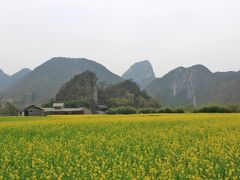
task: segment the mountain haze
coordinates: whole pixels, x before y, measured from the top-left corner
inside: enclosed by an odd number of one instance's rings
[[[148,85],[155,79],[156,79],[152,66],[150,62],[146,60],[142,61],[141,61],[134,64],[122,75],[122,78],[126,80],[130,79],[135,82],[139,85],[141,89],[143,89]]]
[[[65,82],[69,80],[75,75],[83,72],[88,70],[94,72],[98,78],[99,82],[104,82],[108,84],[113,84],[123,81],[120,77],[114,74],[107,69],[103,66],[93,61],[82,58],[76,59],[78,58],[73,58],[55,57],[34,69],[33,71],[11,89],[10,91],[2,93],[0,96],[5,100],[9,100],[13,101],[20,106],[24,106],[35,103],[39,104],[47,101],[51,98],[54,97],[60,88]]]
[[[23,69],[16,73],[11,76],[10,76],[6,74],[1,70],[0,71],[0,92],[8,89],[16,83],[21,80],[31,72],[31,70],[26,68]]]
[[[5,73],[0,69],[0,92],[3,87],[4,89],[5,84],[10,78],[10,76]]]
[[[22,69],[18,72],[16,73],[11,76],[11,84],[15,83],[20,80],[21,80],[27,76],[31,71],[31,70],[27,68],[23,68],[25,69]]]
[[[13,102],[20,107],[24,107],[31,104],[41,104],[56,96],[56,94],[62,85],[78,74],[88,71],[95,73],[99,83],[103,88],[123,82],[123,79],[130,79],[136,83],[152,97],[160,100],[163,105],[168,106],[185,106],[189,105],[198,106],[211,103],[240,103],[240,71],[236,72],[232,71],[228,72],[220,72],[212,73],[209,69],[202,65],[197,65],[187,68],[179,67],[171,71],[161,78],[156,78],[152,66],[149,61],[141,61],[132,65],[127,72],[122,75],[122,78],[111,72],[105,67],[97,62],[81,58],[71,58],[57,57],[49,60],[36,68],[32,71],[29,69],[23,69],[11,76],[8,75],[1,70],[0,71],[0,100],[4,102],[8,101]],[[104,93],[104,97],[106,97],[108,93]]]
[[[158,78],[154,81],[145,89],[149,95],[154,97],[159,98],[164,105],[173,106],[179,106],[192,105],[197,106],[210,103],[240,103],[240,72],[221,72],[213,73],[203,65],[196,65],[189,68],[180,67],[170,72],[161,78]]]

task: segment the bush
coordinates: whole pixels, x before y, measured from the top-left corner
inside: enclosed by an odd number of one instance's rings
[[[107,110],[106,113],[107,114],[116,114],[116,108],[111,108]]]
[[[160,113],[172,113],[172,110],[169,108],[164,108],[166,109],[161,109],[157,112]]]
[[[117,108],[111,108],[105,113],[110,114],[137,114],[137,110],[135,108],[131,107],[121,107]]]
[[[233,113],[239,113],[240,111],[240,105],[238,104],[227,104],[226,107]]]
[[[166,108],[165,109],[161,109],[157,112],[160,113],[185,113],[185,111],[184,110],[179,108],[180,109],[176,109]]]
[[[68,108],[74,108],[85,107],[90,108],[91,107],[91,103],[90,100],[82,100],[82,101],[64,102],[65,107]]]
[[[145,109],[140,109],[138,113],[141,114],[147,114],[155,113],[159,112],[155,109],[149,108],[143,108]]]
[[[203,107],[193,112],[196,113],[231,113],[230,109],[226,108],[227,107],[213,106],[209,106],[207,107]]]
[[[55,101],[52,97],[49,101],[41,105],[41,107],[46,108],[51,108],[53,105]]]
[[[139,114],[146,114],[163,113],[184,113],[184,110],[182,109],[175,109],[167,108],[158,110],[153,108],[143,108],[138,111]],[[111,108],[105,113],[110,114],[137,114],[137,110],[135,108],[131,107],[121,107],[117,108]]]
[[[180,109],[176,109],[175,108],[174,113],[185,113],[185,111],[184,110],[179,108]]]

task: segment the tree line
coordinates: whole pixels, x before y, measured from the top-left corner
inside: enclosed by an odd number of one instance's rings
[[[12,103],[8,102],[4,103],[0,103],[0,115],[3,116],[14,116],[18,115],[18,110]]]
[[[236,104],[230,104],[225,106],[217,105],[210,105],[204,106],[197,108],[193,108],[190,110],[189,111],[188,107],[176,108],[168,108],[170,107],[164,108],[159,108],[161,109],[153,108],[139,108],[139,109],[132,107],[124,107],[110,108],[107,112],[107,114],[146,114],[165,113],[239,113],[240,111],[240,105]]]
[[[61,102],[65,103],[65,107],[72,108],[87,107],[92,110],[93,113],[96,112],[97,105],[105,105],[109,108],[106,114],[132,114],[169,113],[183,113],[187,112],[196,113],[235,113],[240,112],[240,105],[238,104],[217,105],[213,105],[203,106],[198,108],[192,107],[184,107],[176,108],[166,107],[162,107],[160,101],[157,99],[152,98],[144,91],[142,91],[136,83],[130,80],[127,80],[114,85],[103,83],[99,83],[95,73],[87,71],[73,77],[70,81],[66,82],[60,89],[55,98],[53,98],[48,102],[42,105],[44,107],[52,107],[54,102]],[[9,102],[0,104],[0,115],[18,115],[18,109],[14,105]]]
[[[73,108],[82,107],[88,107],[94,112],[97,105],[105,105],[110,108],[115,108],[125,106],[123,107],[144,108],[150,107],[153,108],[159,108],[161,102],[148,96],[146,92],[141,90],[137,84],[131,80],[127,80],[114,85],[103,83],[99,83],[94,72],[87,71],[73,77],[70,81],[66,82],[60,89],[55,98],[42,106],[47,107],[51,106],[53,102],[63,102],[65,105],[65,107]]]

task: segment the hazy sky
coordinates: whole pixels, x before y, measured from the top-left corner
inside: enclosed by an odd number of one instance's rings
[[[104,65],[110,70],[120,75],[134,62],[146,59],[150,60],[154,67],[155,73],[160,76],[179,66],[190,66],[196,64],[203,64],[213,71],[217,71],[240,70],[240,0],[0,0],[0,68],[6,72],[11,74],[24,67],[34,68],[52,57],[60,56],[69,57],[83,57],[94,60]]]

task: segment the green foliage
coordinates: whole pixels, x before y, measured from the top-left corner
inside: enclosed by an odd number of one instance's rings
[[[183,108],[185,112],[187,112],[191,113],[195,111],[196,109],[197,108],[193,105],[189,105],[181,107]]]
[[[156,108],[161,108],[161,104],[159,100],[157,99],[152,98],[147,101],[145,101],[144,107],[153,108],[158,109]]]
[[[3,104],[0,104],[0,115],[5,115],[14,116],[18,115],[18,110],[14,105],[9,102],[7,102]]]
[[[64,102],[66,105],[66,107],[70,107],[74,108],[79,107],[87,107],[94,111],[94,108],[97,102],[97,78],[94,72],[87,71],[73,77],[73,78],[62,86],[59,92],[56,96],[56,102]]]
[[[84,99],[80,101],[66,102],[65,105],[66,108],[76,108],[85,107],[90,108],[91,106],[91,104],[89,100],[84,100]]]
[[[160,113],[184,113],[186,112],[182,109],[180,108],[174,109],[168,108],[165,108],[161,109],[157,112]]]
[[[106,105],[109,107],[125,107],[127,106],[137,108],[160,108],[160,103],[158,100],[152,99],[147,95],[145,91],[141,91],[138,85],[134,82],[127,80],[118,84],[114,85],[109,85],[102,83],[97,84],[97,79],[94,73],[88,71],[81,74],[75,76],[68,82],[64,84],[61,88],[59,92],[56,96],[56,102],[64,102],[67,107],[72,107],[72,108],[85,106],[89,108],[93,111],[97,103]],[[49,106],[53,102],[49,102],[51,103],[45,104],[45,106]]]
[[[185,113],[185,111],[183,109],[179,108],[178,109],[174,109],[174,113]]]
[[[166,109],[161,109],[157,112],[162,113],[173,113],[173,110],[169,108],[164,108]]]
[[[193,112],[195,113],[230,113],[231,111],[231,110],[225,107],[217,106],[210,106],[206,107],[203,107],[198,109]]]
[[[120,107],[116,108],[111,108],[105,113],[110,114],[137,114],[137,110],[135,108],[131,107]]]
[[[226,107],[233,113],[239,113],[240,111],[240,104],[227,104]]]
[[[240,104],[231,103],[225,104],[207,103],[209,104],[206,104],[197,108],[198,107],[190,106],[185,106],[182,108],[186,111],[184,112],[188,112],[193,113],[191,112],[198,113],[230,113],[239,113],[240,111]]]
[[[142,108],[138,110],[132,107],[121,107],[117,108],[110,108],[107,112],[107,114],[138,114],[136,113],[141,114],[146,114],[163,113],[185,113],[185,111],[184,110],[180,108],[176,109],[166,108],[162,109],[150,108]]]
[[[52,107],[55,100],[53,98],[51,99],[46,103],[45,103],[40,106],[44,108],[48,108]]]
[[[148,114],[157,113],[158,111],[156,109],[152,108],[144,108],[142,109],[141,109],[137,112],[140,114]]]
[[[73,78],[62,86],[59,92],[56,96],[56,101],[59,102],[67,102],[80,101],[83,99],[94,99],[94,94],[96,90],[97,82],[97,78],[94,72],[87,71],[73,77]]]
[[[109,107],[132,106],[131,107],[139,108],[144,107],[160,107],[160,103],[158,100],[154,100],[149,97],[146,93],[145,91],[141,91],[138,85],[134,82],[130,80],[125,81],[115,85],[105,87],[100,87],[98,93],[98,102],[101,104],[105,104]]]

